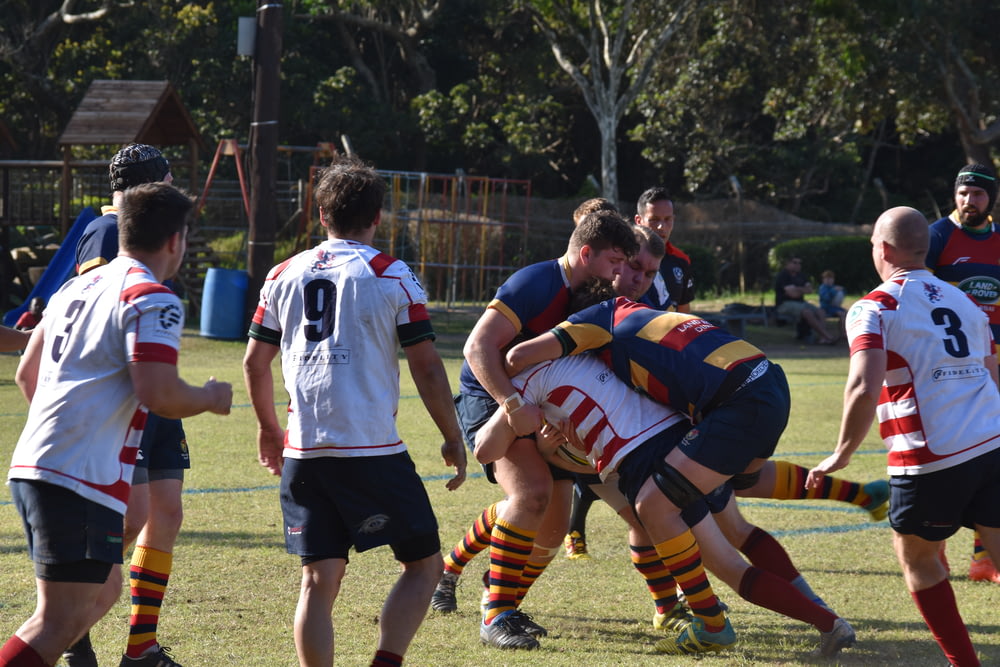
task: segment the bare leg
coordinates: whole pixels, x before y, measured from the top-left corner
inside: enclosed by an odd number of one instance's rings
[[[103,584],[68,582],[55,582],[36,579],[37,597],[38,601],[34,614],[15,632],[18,637],[33,648],[46,663],[53,665],[59,660],[63,651],[88,631],[91,625],[108,611],[117,598],[117,591],[112,595],[111,587],[117,582],[120,591],[120,571],[116,578],[113,573]],[[113,567],[112,572],[118,571],[118,567]]]
[[[334,652],[334,631],[331,614],[346,568],[346,560],[337,558],[322,560],[303,566],[300,595],[296,610],[294,625],[294,637],[300,667],[332,667]]]
[[[380,630],[379,649],[403,656],[427,613],[431,596],[439,579],[444,564],[439,552],[420,560],[403,564],[403,571],[387,598],[383,606],[380,621]]]

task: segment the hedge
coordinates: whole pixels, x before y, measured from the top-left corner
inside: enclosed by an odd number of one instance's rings
[[[873,266],[870,239],[866,236],[841,236],[833,237],[825,236],[786,241],[776,245],[768,252],[768,263],[774,275],[783,269],[788,259],[792,257],[799,257],[802,261],[802,271],[817,289],[821,281],[821,273],[827,269],[834,270],[836,277],[836,284],[843,286],[848,293],[866,294],[881,282]]]

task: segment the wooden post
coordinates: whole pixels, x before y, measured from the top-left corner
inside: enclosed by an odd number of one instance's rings
[[[255,87],[253,118],[251,126],[249,151],[251,160],[251,197],[248,245],[248,285],[245,314],[248,323],[256,306],[259,292],[268,271],[274,263],[274,244],[277,225],[276,194],[276,170],[278,138],[278,120],[280,81],[280,58],[282,49],[283,9],[281,2],[258,0],[257,13],[257,32],[254,69]]]

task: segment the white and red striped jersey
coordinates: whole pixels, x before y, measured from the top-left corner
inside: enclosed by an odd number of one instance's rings
[[[982,360],[994,352],[994,344],[986,316],[967,295],[924,270],[914,270],[888,280],[853,306],[847,317],[847,331],[852,354],[864,349],[884,349],[887,354],[886,374],[877,408],[880,433],[888,450],[888,471],[890,475],[915,475],[948,468],[1000,447],[1000,394]]]
[[[398,348],[433,338],[424,290],[406,264],[359,242],[331,239],[274,267],[265,280],[249,334],[258,341],[280,346],[284,386],[290,398],[284,457],[293,458],[375,456],[399,453],[407,449],[397,433],[395,418],[400,398]]]
[[[122,513],[126,510],[133,469],[147,413],[136,398],[129,371],[129,363],[154,362],[176,364],[184,318],[181,302],[173,292],[159,283],[143,264],[131,258],[120,257],[66,283],[50,300],[40,326],[45,332],[35,393],[30,405],[27,422],[14,451],[8,479],[33,479],[65,487],[88,499]]]
[[[635,392],[619,379],[605,364],[592,354],[581,354],[542,363],[525,369],[511,380],[528,402],[540,406],[550,424],[568,418],[573,423],[580,438],[587,447],[586,456],[590,463],[605,480],[626,455],[658,433],[687,418],[684,414]]]

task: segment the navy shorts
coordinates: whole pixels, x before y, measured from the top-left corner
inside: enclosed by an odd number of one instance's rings
[[[643,485],[655,472],[657,464],[661,461],[674,449],[690,428],[690,424],[685,420],[651,437],[626,455],[617,468],[620,489],[634,509],[638,493]],[[683,509],[681,515],[688,527],[697,525],[710,512],[707,504],[703,498]]]
[[[917,536],[930,541],[946,540],[963,526],[971,528],[976,524],[994,528],[1000,527],[1000,448],[950,468],[920,475],[891,476],[890,481],[890,524],[897,533]]]
[[[469,453],[474,453],[476,435],[480,429],[492,416],[499,407],[496,401],[488,396],[484,397],[468,394],[459,394],[453,397],[458,418]],[[549,469],[554,480],[575,480],[575,473],[566,470],[555,465],[549,464]],[[497,484],[495,476],[493,463],[481,464],[485,475],[490,483]],[[534,434],[527,436],[534,439]]]
[[[10,490],[14,504],[21,517],[28,544],[28,553],[35,565],[36,577],[43,580],[85,583],[104,583],[113,565],[123,563],[123,515],[63,487],[35,480],[14,479],[10,481]]]
[[[783,370],[776,364],[769,362],[769,366],[761,376],[739,389],[707,414],[704,419],[688,432],[678,446],[692,460],[720,474],[733,475],[743,472],[755,458],[770,458],[787,424],[790,408],[790,392]]]
[[[347,558],[352,547],[359,552],[382,545],[390,545],[397,559],[404,563],[420,560],[440,551],[438,525],[423,484],[409,455],[405,452],[386,456],[358,457],[325,457],[301,460],[286,458],[281,475],[280,496],[284,520],[286,550],[301,557],[303,564],[329,558]]]
[[[497,402],[490,397],[477,396],[461,393],[454,396],[454,400],[457,415],[469,453],[474,453],[476,435],[498,408]],[[489,482],[495,484],[497,483],[494,474],[493,463],[481,464],[485,475]]]
[[[133,484],[140,484],[159,479],[183,479],[184,475],[183,471],[190,468],[190,461],[185,432],[181,420],[165,418],[149,413],[140,443],[139,451],[136,462],[136,471],[133,477]]]

